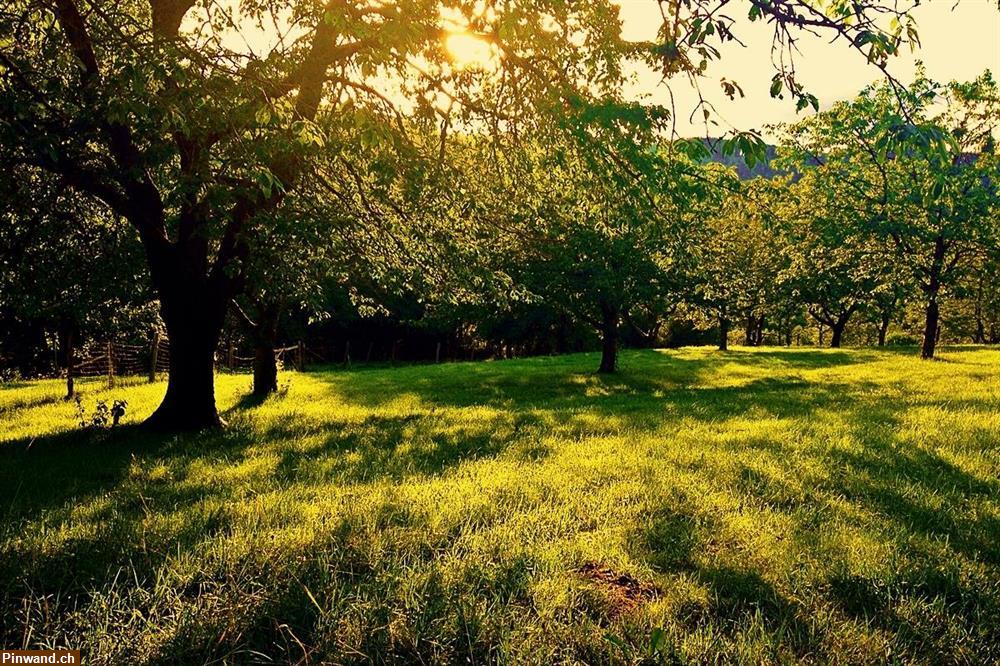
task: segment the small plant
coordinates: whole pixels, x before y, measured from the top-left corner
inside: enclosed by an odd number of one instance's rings
[[[112,419],[112,426],[116,426],[119,424],[121,417],[125,416],[127,405],[127,400],[115,400],[110,411]]]
[[[0,384],[17,382],[22,381],[23,378],[20,372],[17,368],[4,368],[0,370]]]
[[[78,394],[75,398],[77,419],[81,428],[86,429],[106,429],[119,425],[121,418],[126,414],[127,400],[115,400],[110,408],[104,400],[97,401],[93,414],[88,417],[81,398]]]

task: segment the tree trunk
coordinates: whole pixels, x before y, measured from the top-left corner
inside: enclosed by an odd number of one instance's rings
[[[216,408],[214,390],[214,353],[219,334],[205,326],[200,330],[178,331],[176,326],[167,324],[170,347],[169,374],[167,391],[161,404],[145,423],[156,430],[173,431],[188,431],[221,426],[222,422]]]
[[[933,260],[928,277],[928,282],[924,285],[928,300],[926,309],[925,324],[921,355],[924,360],[933,358],[938,337],[939,330],[939,313],[938,296],[940,289],[941,276],[946,249],[944,239],[939,236],[936,240]]]
[[[617,309],[606,303],[602,303],[601,307],[602,313],[602,356],[599,373],[614,373],[617,369],[617,361],[619,326],[619,315]]]
[[[254,345],[254,360],[253,395],[257,397],[264,397],[277,391],[277,365],[275,352],[279,314],[278,306],[260,308],[257,321],[253,331]]]
[[[255,342],[253,384],[253,396],[263,397],[277,391],[277,368],[274,344],[259,340]]]
[[[890,316],[883,313],[878,330],[878,347],[884,347],[886,343],[887,332],[890,324]]]
[[[846,321],[838,321],[831,325],[831,348],[837,348],[841,347],[842,336]]]
[[[978,280],[976,300],[974,310],[975,322],[975,331],[973,341],[976,344],[983,344],[985,341],[985,328],[983,318],[983,277],[981,272]]]
[[[925,324],[921,356],[924,359],[930,359],[934,356],[937,339],[939,313],[939,309],[936,296],[932,296],[928,303],[926,310]]]
[[[166,284],[161,284],[159,290],[162,317],[166,325],[169,347],[169,374],[167,390],[162,402],[145,423],[149,428],[171,432],[189,431],[217,427],[224,425],[216,409],[214,389],[214,355],[219,339],[228,300],[212,290],[201,280],[184,280],[180,275],[172,275]]]
[[[66,399],[71,399],[74,395],[74,374],[75,354],[75,341],[73,331],[71,330],[67,333],[66,344],[66,364],[67,392]]]
[[[744,343],[747,346],[754,346],[755,328],[755,319],[751,313],[747,318],[745,330]]]
[[[764,330],[766,318],[762,314],[757,320],[755,324],[755,346],[761,346],[764,341]]]
[[[842,312],[836,319],[830,322],[832,334],[831,345],[832,349],[841,347],[843,334],[845,328],[848,322],[857,307],[853,305],[846,310]]]
[[[729,320],[724,313],[719,316],[719,342],[718,349],[721,351],[728,351]]]

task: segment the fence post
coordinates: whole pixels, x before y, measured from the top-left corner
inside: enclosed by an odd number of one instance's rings
[[[345,344],[344,363],[345,367],[349,368],[351,364],[350,349],[350,342],[348,339]]]
[[[234,346],[231,341],[228,346],[227,353],[227,366],[229,370],[234,370],[234,357],[235,353],[234,350]]]
[[[439,340],[436,345],[435,356],[435,363],[440,363],[441,342]]]
[[[296,351],[296,362],[297,370],[301,372],[304,371],[305,352],[304,354],[305,347],[304,342],[300,340],[298,343]]]
[[[74,381],[73,368],[75,359],[74,336],[71,329],[67,338],[67,354],[66,358],[67,366],[67,392],[66,399],[72,398],[74,394]]]
[[[107,365],[108,389],[115,388],[113,351],[113,345],[110,341],[106,343]]]
[[[149,382],[152,383],[156,381],[156,373],[158,361],[160,341],[159,331],[154,331],[150,357]]]
[[[367,364],[369,361],[370,363],[372,354],[374,342],[370,340],[368,347],[366,356],[365,360]]]
[[[391,350],[391,356],[390,361],[394,364],[396,360],[397,349],[399,341],[394,339]]]

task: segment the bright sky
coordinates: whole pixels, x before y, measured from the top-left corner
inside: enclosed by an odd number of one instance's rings
[[[911,82],[917,59],[924,61],[931,79],[942,81],[973,79],[988,68],[1000,78],[1000,11],[995,0],[960,0],[955,7],[956,0],[925,0],[912,14],[917,21],[922,47],[912,55],[907,50],[890,64],[890,72],[905,84]],[[730,42],[722,50],[722,59],[712,64],[702,85],[703,93],[731,127],[711,128],[708,133],[717,135],[728,129],[762,129],[765,124],[795,120],[794,101],[770,99],[768,88],[773,71],[770,58],[772,29],[764,22],[749,23],[741,3],[735,3],[729,15],[741,20],[734,31],[748,47]],[[881,74],[844,41],[834,43],[803,33],[799,45],[802,54],[796,57],[797,78],[808,90],[819,97],[822,109],[839,100],[849,98]],[[616,0],[620,6],[624,38],[632,40],[652,40],[661,21],[656,0]],[[700,112],[692,125],[688,119],[698,99],[685,80],[677,79],[672,85],[677,107],[677,131],[682,136],[705,135],[705,128]],[[669,94],[654,71],[640,71],[632,90],[635,95],[650,94],[650,101],[670,106]],[[718,83],[720,76],[735,80],[743,87],[746,97],[731,102],[723,95]]]
[[[746,17],[748,2],[732,2],[728,14],[737,20],[734,31],[747,47],[731,42],[722,47],[721,59],[711,63],[707,76],[701,81],[703,96],[715,106],[720,126],[706,129],[700,111],[693,121],[689,119],[698,99],[686,78],[677,78],[671,83],[677,112],[677,132],[682,136],[719,135],[730,129],[765,131],[765,125],[797,119],[792,99],[772,99],[767,91],[774,72],[771,63],[772,26],[762,21],[751,23]],[[988,68],[1000,79],[1000,11],[995,0],[926,0],[912,13],[917,22],[922,47],[912,54],[907,50],[889,63],[890,70],[903,84],[912,81],[916,60],[923,60],[932,79],[942,81],[973,79]],[[820,99],[822,109],[839,100],[850,98],[882,74],[844,41],[833,42],[800,32],[796,65],[799,82]],[[625,40],[655,40],[661,17],[657,0],[612,0],[620,6]],[[639,70],[628,93],[669,107],[671,97],[655,71]],[[238,50],[248,41],[260,55],[275,45],[273,32],[242,25],[243,36],[229,35],[230,45]],[[449,49],[463,59],[475,62],[496,57],[488,48],[471,38],[458,36],[449,41]],[[730,101],[722,92],[718,82],[722,75],[741,84],[746,96]],[[235,7],[238,0],[223,0],[222,5]]]

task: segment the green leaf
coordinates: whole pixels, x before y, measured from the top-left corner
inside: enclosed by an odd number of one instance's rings
[[[772,80],[770,88],[770,96],[773,98],[777,98],[781,93],[783,86],[783,82],[779,75],[776,75]]]

